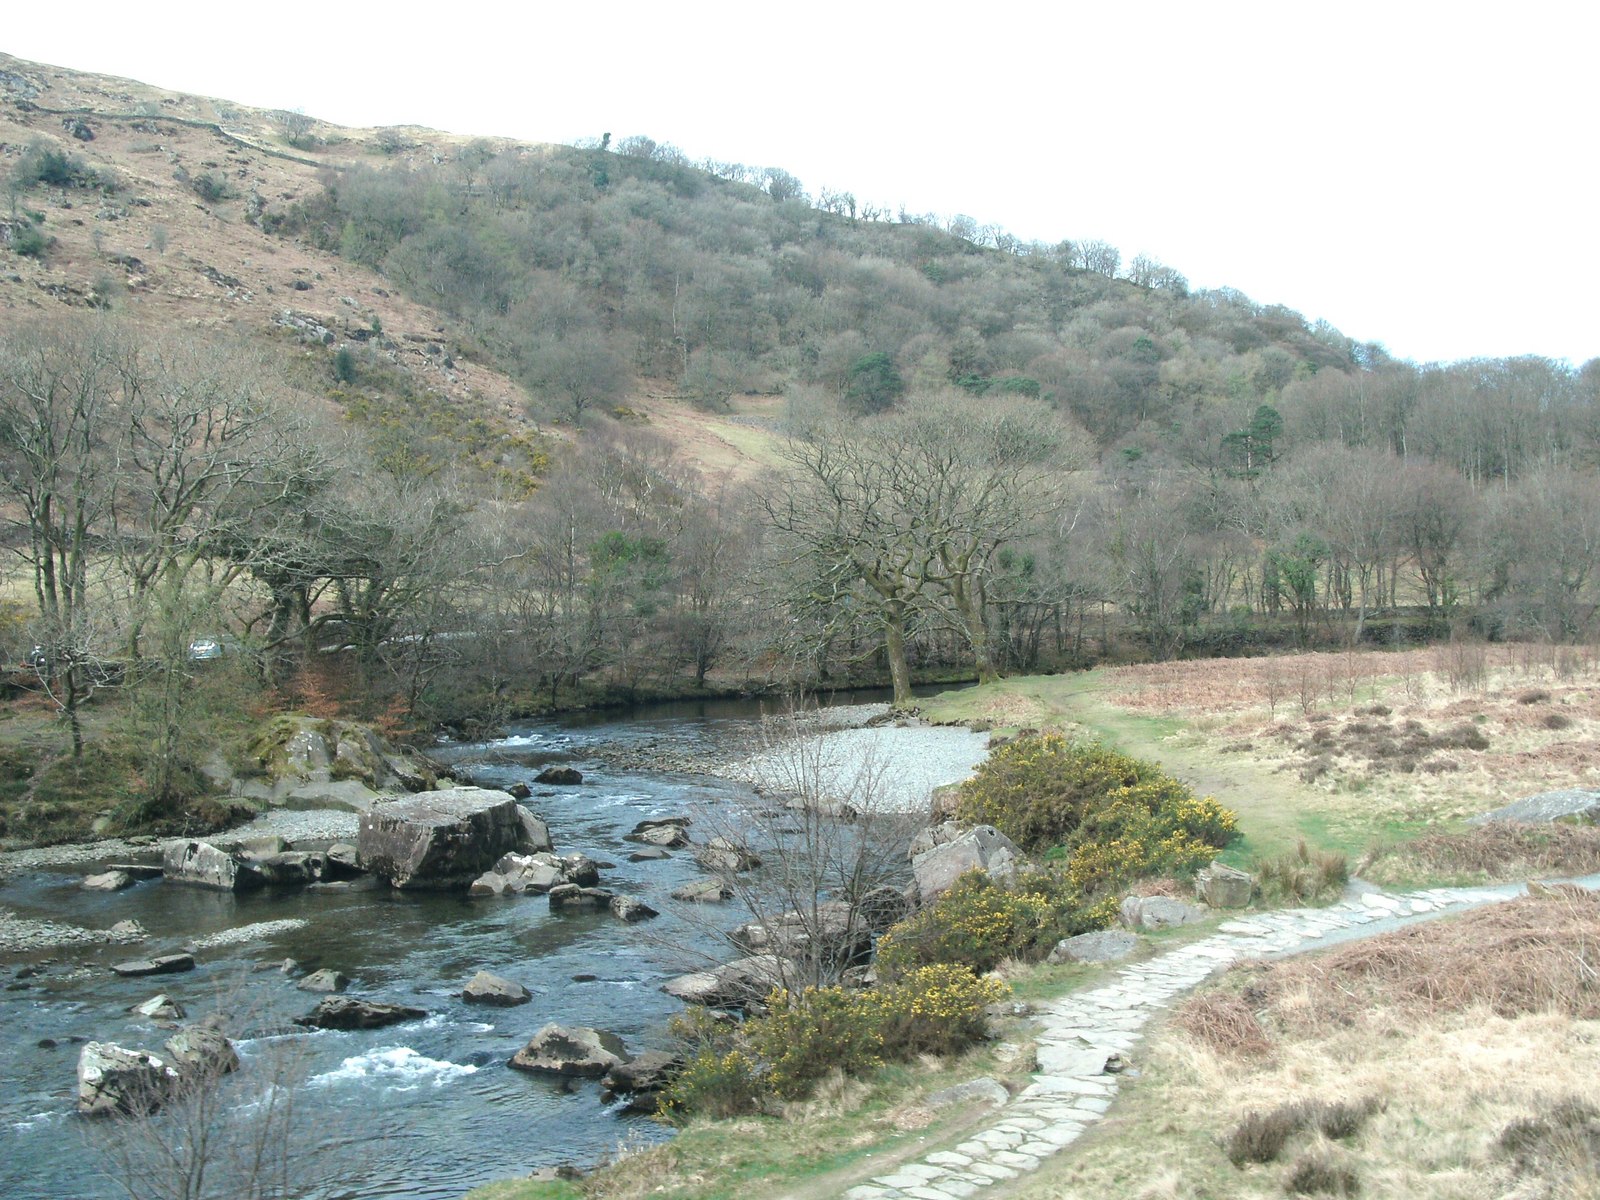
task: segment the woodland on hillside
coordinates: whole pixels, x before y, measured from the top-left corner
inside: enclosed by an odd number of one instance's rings
[[[140,299],[118,295],[109,312],[13,322],[0,339],[0,507],[10,559],[3,638],[11,663],[37,650],[34,674],[75,731],[82,702],[106,687],[145,697],[169,757],[178,759],[196,640],[228,638],[235,669],[266,678],[284,703],[331,703],[413,724],[499,719],[540,706],[756,683],[812,686],[888,677],[903,701],[917,672],[993,674],[1084,665],[1102,658],[1248,652],[1338,640],[1398,642],[1445,636],[1581,638],[1593,633],[1600,507],[1600,359],[1575,369],[1537,357],[1418,366],[1230,290],[1192,292],[1179,272],[1097,242],[1027,244],[970,218],[890,213],[835,192],[811,198],[787,172],[687,161],[645,137],[583,147],[437,146],[381,130],[363,160],[322,168],[318,186],[292,200],[216,195],[268,241],[307,247],[371,269],[438,314],[450,353],[503,370],[526,392],[525,432],[507,437],[409,379],[377,321],[363,338],[302,343],[168,340],[123,321]],[[43,211],[87,194],[115,201],[122,183],[85,145],[9,147],[10,256],[50,256]],[[763,460],[738,476],[707,477],[650,425],[646,393],[726,415],[752,394],[784,398],[751,424]],[[165,767],[158,792],[183,790]]]

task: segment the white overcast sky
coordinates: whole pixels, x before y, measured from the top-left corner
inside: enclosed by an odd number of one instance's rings
[[[290,5],[85,0],[62,12],[42,3],[15,4],[0,33],[0,47],[20,57],[357,125],[420,124],[456,132],[546,141],[644,133],[691,155],[786,168],[814,192],[826,185],[896,209],[968,215],[1028,239],[1099,238],[1178,267],[1198,287],[1231,286],[1418,361],[1535,354],[1581,362],[1600,355],[1600,239],[1596,183],[1600,96],[1595,60],[1600,8],[1584,0],[1457,3],[1164,2],[909,4],[624,3],[620,0]]]

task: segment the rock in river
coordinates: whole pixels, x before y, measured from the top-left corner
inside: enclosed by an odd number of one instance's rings
[[[186,953],[179,953],[142,960],[133,960],[112,965],[111,970],[118,975],[134,977],[159,974],[178,973],[193,970],[196,964],[194,955]]]
[[[84,878],[80,885],[84,890],[113,892],[120,891],[132,886],[136,880],[128,873],[120,870],[112,869],[105,872],[91,875]]]
[[[535,778],[534,782],[540,784],[563,786],[573,786],[583,783],[583,776],[578,770],[569,766],[549,766],[542,770]]]
[[[88,1042],[81,1050],[77,1066],[78,1093],[77,1110],[85,1115],[144,1114],[159,1108],[178,1081],[178,1073],[162,1059],[146,1051],[126,1048],[107,1042]]]
[[[335,969],[325,968],[311,973],[297,982],[296,987],[303,991],[337,994],[345,991],[351,980],[343,973]]]
[[[463,989],[461,999],[468,1003],[507,1007],[531,1002],[531,994],[525,986],[481,969]]]
[[[232,1042],[218,1030],[203,1023],[185,1028],[166,1041],[165,1046],[173,1064],[185,1080],[209,1081],[239,1068],[240,1060]]]
[[[531,849],[532,836],[517,802],[507,792],[470,787],[460,787],[386,800],[361,814],[357,846],[361,865],[399,888],[464,889],[505,854]]]
[[[182,1020],[186,1015],[186,1011],[181,1004],[166,993],[161,993],[145,1001],[132,1007],[128,1011],[152,1020],[165,1022]]]
[[[615,1034],[587,1027],[569,1027],[551,1023],[542,1027],[510,1061],[512,1067],[523,1070],[598,1078],[631,1059],[623,1043]]]
[[[612,915],[618,919],[627,923],[635,923],[650,919],[659,915],[658,911],[643,902],[632,897],[617,895],[612,895],[609,900],[609,908]]]
[[[263,887],[266,881],[258,865],[242,853],[227,851],[204,841],[178,840],[163,844],[163,871],[168,881],[217,890],[236,892]]]
[[[330,996],[321,1001],[309,1015],[295,1019],[295,1025],[341,1030],[378,1028],[424,1017],[425,1011],[407,1006],[363,1000],[344,996]]]
[[[664,1051],[655,1050],[644,1052],[630,1061],[613,1068],[604,1077],[602,1082],[607,1092],[627,1096],[626,1110],[649,1113],[658,1111],[659,1093],[681,1073],[683,1062],[679,1057]]]

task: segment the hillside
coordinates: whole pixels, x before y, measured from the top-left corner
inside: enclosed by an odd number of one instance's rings
[[[1053,399],[1108,444],[1154,422],[1209,380],[1245,411],[1265,386],[1322,369],[1350,370],[1361,351],[1334,332],[1230,293],[1191,298],[1176,271],[1136,262],[1121,279],[1116,251],[1098,244],[1021,247],[998,230],[940,229],[917,215],[856,214],[853,196],[826,195],[809,205],[792,178],[724,163],[703,171],[647,138],[624,139],[615,151],[489,142],[415,129],[356,130],[0,56],[0,153],[11,177],[6,239],[32,224],[46,243],[32,254],[7,253],[0,277],[0,306],[17,313],[108,307],[144,327],[237,334],[312,358],[317,341],[354,346],[401,374],[367,388],[405,388],[513,431],[555,420],[613,407],[644,415],[703,468],[743,472],[764,453],[748,431],[770,425],[775,397],[807,388],[835,398],[851,391],[856,365],[873,353],[888,354],[908,385],[954,380],[977,395],[994,386]],[[60,185],[18,178],[18,166],[36,174],[29,147],[75,164]],[[307,392],[327,392],[302,372],[296,383]]]
[[[147,623],[166,623],[172,680],[187,638],[227,629],[269,658],[281,683],[327,646],[358,649],[345,678],[310,682],[428,722],[587,700],[725,687],[891,681],[906,702],[913,678],[1031,672],[1109,661],[1474,636],[1564,643],[1589,637],[1600,602],[1600,359],[1580,368],[1533,357],[1418,366],[1228,288],[1192,292],[1181,272],[1096,241],[1028,243],[971,219],[873,210],[845,191],[811,195],[783,169],[702,160],[638,134],[573,146],[528,145],[406,128],[357,129],[1,58],[0,395],[23,431],[79,421],[75,459],[31,458],[27,436],[0,443],[7,474],[0,516],[23,570],[6,580],[0,642],[14,664],[36,647],[79,642],[83,663],[140,660]],[[96,411],[36,412],[23,376],[42,371],[79,389]],[[81,520],[57,522],[33,501],[44,489],[79,504]],[[38,548],[100,569],[54,571]]]

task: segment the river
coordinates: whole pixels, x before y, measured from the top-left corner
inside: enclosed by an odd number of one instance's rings
[[[76,1039],[105,1040],[158,1051],[168,1032],[126,1010],[164,990],[186,1005],[190,1020],[220,1008],[244,1026],[238,1045],[245,1064],[229,1101],[232,1117],[248,1117],[280,1077],[295,1105],[296,1194],[356,1198],[454,1199],[480,1183],[563,1163],[590,1164],[618,1148],[661,1140],[671,1132],[646,1117],[624,1115],[604,1102],[597,1083],[561,1081],[510,1070],[505,1061],[547,1022],[595,1025],[618,1033],[633,1053],[664,1045],[666,1020],[682,1006],[658,990],[662,981],[698,965],[696,952],[721,955],[715,930],[666,902],[671,889],[703,876],[686,851],[658,861],[628,862],[636,846],[622,839],[639,821],[751,798],[748,787],[705,776],[609,768],[620,748],[634,762],[656,747],[682,758],[727,751],[752,737],[760,710],[748,702],[704,702],[522,726],[496,741],[438,746],[437,755],[487,787],[525,781],[535,789],[529,805],[547,821],[558,853],[581,852],[608,863],[600,886],[644,899],[663,913],[645,925],[626,925],[606,915],[553,916],[542,897],[486,900],[382,890],[339,895],[290,890],[230,895],[148,881],[111,896],[79,888],[86,866],[11,876],[0,895],[18,915],[101,928],[132,917],[151,934],[143,946],[72,946],[8,961],[0,1015],[8,1035],[0,1045],[0,1197],[92,1197],[125,1195],[99,1142],[106,1131],[74,1115]],[[275,965],[288,957],[307,969],[335,967],[353,979],[348,994],[422,1007],[427,1018],[377,1031],[298,1033],[288,1021],[316,1003]],[[203,950],[193,973],[141,979],[115,976],[109,963],[175,949],[188,941],[267,922],[289,922],[244,941]],[[505,1010],[468,1006],[457,993],[479,968],[519,981],[533,991],[533,1003]],[[544,788],[531,783],[542,764],[570,762],[586,776],[578,788]],[[713,924],[728,929],[744,918],[726,907]]]

